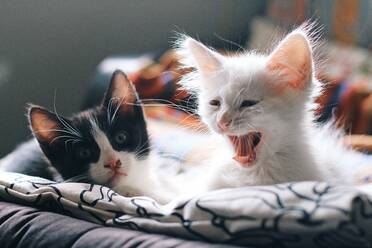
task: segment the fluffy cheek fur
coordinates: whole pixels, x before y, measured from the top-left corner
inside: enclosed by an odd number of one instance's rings
[[[212,130],[217,133],[218,133],[217,122],[217,109],[209,104],[209,101],[214,97],[209,97],[206,95],[202,95],[198,97],[198,102],[199,100],[198,107],[198,112],[203,122],[207,124],[211,130]]]

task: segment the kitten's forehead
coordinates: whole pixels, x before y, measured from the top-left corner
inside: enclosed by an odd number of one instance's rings
[[[253,54],[248,54],[235,57],[230,57],[226,62],[226,68],[230,75],[230,83],[240,87],[242,84],[253,83],[257,81],[257,79],[261,79],[262,75],[265,73],[266,63],[266,59],[265,57]]]
[[[243,55],[236,57],[232,57],[228,58],[225,65],[225,69],[220,75],[216,88],[217,94],[223,98],[227,101],[231,101],[236,100],[237,97],[241,96],[243,97],[248,96],[252,96],[261,95],[264,87],[265,75],[265,67],[266,57],[261,56],[249,54],[247,55]]]

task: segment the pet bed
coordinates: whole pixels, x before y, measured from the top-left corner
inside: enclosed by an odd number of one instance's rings
[[[258,247],[331,247],[369,247],[372,243],[372,186],[367,184],[358,188],[354,187],[333,186],[326,183],[314,182],[302,182],[282,184],[270,186],[261,186],[218,190],[191,199],[179,198],[166,205],[160,205],[150,198],[144,197],[127,198],[119,195],[110,189],[99,185],[76,183],[57,183],[45,179],[13,173],[0,173],[0,199],[4,201],[15,202],[58,212],[70,216],[111,227],[117,227],[152,233],[165,234],[182,238],[210,242]]]
[[[94,247],[107,248],[150,247],[161,248],[168,247],[187,248],[202,247],[200,248],[213,247],[219,247],[221,246],[194,241],[190,241],[157,234],[149,234],[142,232],[103,226],[98,224],[47,211],[41,210],[36,208],[3,201],[0,201],[0,248],[28,247],[33,248],[37,247],[42,248],[76,247],[83,248],[89,248]]]

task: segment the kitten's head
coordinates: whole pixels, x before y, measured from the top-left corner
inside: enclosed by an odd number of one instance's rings
[[[123,72],[117,70],[112,76],[109,87],[100,106],[76,114],[70,118],[66,118],[41,107],[32,105],[28,111],[30,127],[41,148],[46,156],[64,179],[74,178],[84,181],[103,184],[113,187],[129,176],[134,169],[144,169],[135,167],[142,165],[141,161],[147,157],[149,153],[148,135],[142,108],[134,87]]]
[[[194,92],[198,95],[199,107],[199,113],[202,119],[214,132],[224,135],[229,139],[235,154],[234,158],[242,166],[249,167],[268,158],[280,150],[283,143],[291,136],[291,132],[301,121],[307,105],[314,91],[313,67],[312,49],[309,37],[305,29],[300,28],[287,35],[269,55],[257,54],[253,52],[225,56],[188,37],[183,37],[180,43],[180,51],[184,66],[196,69],[181,80],[181,84],[187,89]]]

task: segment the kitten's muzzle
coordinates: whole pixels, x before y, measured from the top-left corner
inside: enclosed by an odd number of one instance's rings
[[[108,182],[111,184],[118,178],[122,176],[128,176],[128,174],[120,169],[122,167],[122,163],[121,163],[120,159],[114,159],[109,162],[105,164],[104,163],[104,167],[110,169],[110,174],[112,174],[113,175],[109,178]]]
[[[232,119],[228,117],[228,116],[224,114],[221,118],[217,123],[217,125],[221,132],[226,132],[230,126],[232,122]]]

